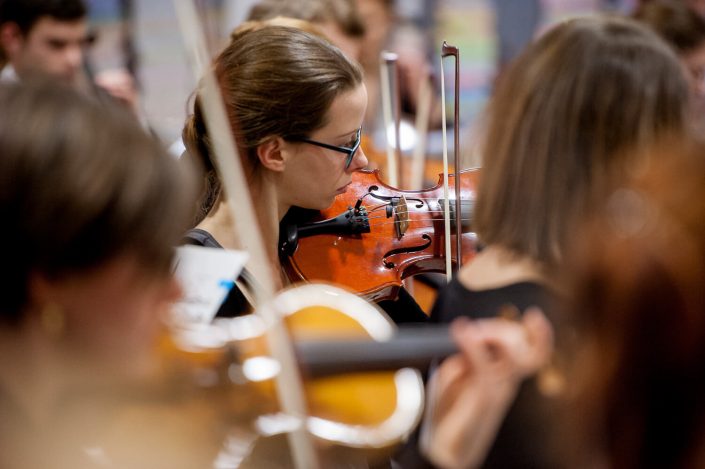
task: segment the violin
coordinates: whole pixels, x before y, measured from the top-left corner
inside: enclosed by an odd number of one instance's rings
[[[362,170],[354,173],[351,184],[346,192],[337,196],[332,206],[322,211],[296,211],[284,218],[280,231],[280,261],[289,279],[294,283],[304,281],[324,281],[342,285],[375,302],[387,299],[395,299],[404,279],[420,273],[445,271],[444,228],[445,200],[443,196],[442,175],[437,186],[418,191],[398,190],[382,182],[377,171]],[[476,189],[479,179],[479,169],[460,171],[459,178],[461,191],[460,214],[456,217],[456,205],[452,197],[449,206],[451,225],[451,256],[456,266],[456,218],[461,220],[461,252],[463,261],[471,259],[476,251],[478,242],[471,223]],[[449,183],[455,183],[455,175],[449,175]]]
[[[279,404],[274,383],[283,366],[273,355],[265,336],[271,326],[260,314],[219,320],[211,324],[171,324],[155,348],[155,366],[147,379],[114,389],[107,399],[105,392],[97,393],[98,400],[112,404],[111,417],[99,425],[101,438],[94,443],[109,460],[116,462],[134,461],[135,456],[141,464],[129,467],[150,467],[144,461],[159,460],[159,467],[205,467],[203,459],[214,458],[231,432],[253,439],[283,434],[301,426],[312,438],[327,468],[333,460],[363,459],[370,462],[387,457],[414,429],[422,416],[424,405],[424,386],[418,368],[423,369],[435,358],[444,357],[458,351],[446,325],[400,329],[374,305],[352,293],[330,285],[308,284],[287,289],[262,306],[279,319],[291,334],[297,363],[300,369],[307,413],[303,416],[291,415]],[[277,458],[289,458],[285,448],[277,447]],[[91,401],[91,395],[82,395],[79,401],[84,404]],[[182,440],[184,433],[195,435],[192,441]],[[135,454],[136,446],[145,450]],[[164,420],[172,426],[164,428]],[[180,458],[188,458],[189,465]]]

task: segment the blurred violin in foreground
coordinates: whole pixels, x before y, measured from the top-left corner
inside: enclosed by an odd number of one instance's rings
[[[211,462],[221,453],[232,451],[227,443],[233,435],[253,441],[260,437],[283,434],[301,425],[312,435],[325,460],[337,451],[345,451],[344,461],[354,452],[366,461],[384,457],[414,429],[420,419],[424,404],[424,388],[418,368],[424,369],[433,358],[447,356],[457,350],[446,327],[411,328],[401,331],[375,306],[356,295],[332,286],[311,284],[291,288],[279,294],[264,307],[282,318],[291,334],[302,377],[308,414],[302,417],[289,415],[281,409],[275,390],[275,380],[282,366],[271,354],[265,339],[269,326],[260,314],[220,320],[212,324],[174,324],[155,350],[155,365],[144,379],[136,380],[107,392],[103,389],[81,395],[77,401],[83,409],[111,408],[102,422],[93,417],[78,423],[84,426],[88,420],[101,431],[94,444],[108,460],[136,467],[197,467],[196,462]],[[164,464],[173,460],[181,462],[174,466]]]

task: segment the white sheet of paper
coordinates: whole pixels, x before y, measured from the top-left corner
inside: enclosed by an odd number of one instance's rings
[[[213,320],[220,306],[233,286],[235,281],[244,267],[249,257],[247,252],[196,246],[182,246],[177,249],[175,260],[175,276],[180,283],[183,291],[183,296],[173,309],[178,320],[183,320],[207,323]]]

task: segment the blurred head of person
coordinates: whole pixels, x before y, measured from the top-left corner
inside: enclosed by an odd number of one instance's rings
[[[281,17],[293,18],[306,21],[315,25],[328,40],[339,48],[351,59],[359,61],[361,53],[362,39],[366,30],[365,25],[357,12],[354,0],[262,0],[252,7],[248,17],[249,21],[261,21]]]
[[[0,332],[3,351],[17,347],[25,357],[33,357],[36,366],[26,372],[39,374],[51,365],[62,371],[61,381],[74,377],[89,380],[121,370],[130,371],[151,346],[160,331],[162,315],[179,293],[171,271],[172,251],[188,221],[183,204],[190,205],[191,180],[126,111],[108,109],[81,96],[72,88],[49,84],[24,84],[4,85],[0,91],[0,146],[3,150],[0,160],[0,215],[6,228],[1,231],[0,240],[7,248],[0,280]]]
[[[483,243],[498,245],[519,256],[526,256],[548,266],[559,264],[564,256],[566,242],[571,236],[571,222],[585,215],[595,194],[600,194],[611,173],[625,171],[639,164],[625,148],[647,147],[667,133],[682,131],[685,127],[689,90],[681,65],[672,50],[647,28],[631,20],[605,17],[571,19],[553,28],[531,45],[512,63],[500,79],[487,111],[481,151],[483,158],[483,175],[478,194],[473,224]]]
[[[650,27],[674,49],[688,71],[688,75],[695,98],[695,108],[701,119],[705,119],[705,18],[692,9],[687,2],[680,0],[652,0],[640,6],[634,13],[634,18]]]
[[[81,74],[83,62],[83,51],[88,39],[86,9],[83,0],[0,0],[0,41],[7,63],[13,67],[15,72],[21,79],[34,74],[47,75],[67,83],[74,83]]]

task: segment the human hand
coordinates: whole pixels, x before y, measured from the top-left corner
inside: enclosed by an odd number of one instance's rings
[[[110,69],[99,72],[94,78],[96,85],[103,89],[115,99],[126,106],[135,116],[140,116],[139,95],[134,79],[127,70],[120,68],[118,69]]]
[[[549,361],[553,346],[552,328],[540,310],[534,308],[526,312],[520,322],[497,318],[472,321],[466,319],[456,320],[451,326],[451,334],[461,352],[446,359],[434,374],[428,386],[427,417],[421,438],[421,451],[433,464],[444,469],[476,467],[481,464],[495,437],[497,431],[516,394],[521,381],[537,371]]]

